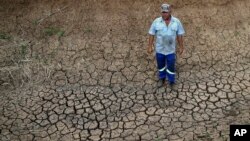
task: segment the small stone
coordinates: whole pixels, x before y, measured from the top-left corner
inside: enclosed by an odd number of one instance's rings
[[[156,108],[155,107],[151,107],[147,109],[146,114],[149,115],[154,115],[155,111],[156,113]]]
[[[203,84],[198,84],[198,87],[203,90],[206,90],[207,86]]]
[[[219,98],[214,95],[212,95],[211,97],[210,95],[209,101],[214,102],[220,101],[219,100]]]

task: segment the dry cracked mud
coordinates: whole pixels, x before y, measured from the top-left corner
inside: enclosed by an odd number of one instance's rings
[[[13,141],[17,140],[28,141],[39,141],[58,140],[62,141],[91,140],[133,141],[137,140],[160,141],[229,141],[229,124],[250,124],[250,8],[250,0],[169,0],[168,2],[174,6],[173,14],[182,21],[186,31],[185,38],[185,51],[183,56],[177,58],[177,84],[172,88],[165,86],[157,89],[157,71],[154,56],[146,53],[149,26],[155,17],[159,16],[159,7],[163,0],[141,0],[54,0],[50,1],[32,0],[0,0],[0,136],[1,141]]]

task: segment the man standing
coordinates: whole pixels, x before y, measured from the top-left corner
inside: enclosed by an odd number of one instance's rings
[[[166,79],[167,79],[171,86],[176,83],[175,82],[175,73],[176,51],[176,39],[177,39],[179,47],[178,48],[178,52],[180,55],[182,54],[184,49],[183,44],[183,36],[185,32],[183,27],[179,19],[171,15],[171,5],[165,3],[161,5],[161,10],[162,16],[155,19],[150,28],[149,31],[150,36],[149,37],[149,45],[147,49],[148,54],[152,54],[153,50],[153,45],[154,39],[156,36],[155,48],[156,54],[156,58],[159,74],[159,79],[160,79],[157,85],[160,87],[164,84]]]

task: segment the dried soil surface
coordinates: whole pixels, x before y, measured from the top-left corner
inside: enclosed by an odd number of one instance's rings
[[[184,39],[185,49],[184,55],[177,58],[177,84],[172,88],[165,86],[157,89],[157,73],[154,55],[148,55],[146,51],[148,40],[148,30],[153,20],[160,15],[159,7],[163,1],[159,0],[21,0],[0,0],[0,7],[0,141],[12,141],[19,140],[28,141],[33,140],[38,141],[109,140],[118,141],[122,140],[131,141],[139,140],[160,141],[229,141],[229,124],[249,124],[250,116],[250,0],[169,0],[168,2],[173,5],[173,15],[179,18],[182,22],[186,31]]]

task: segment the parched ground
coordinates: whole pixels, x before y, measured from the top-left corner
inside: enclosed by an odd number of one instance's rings
[[[186,31],[185,38],[185,52],[182,58],[177,57],[177,84],[172,89],[168,86],[157,88],[157,72],[154,56],[146,53],[148,36],[147,32],[153,20],[160,15],[159,10],[162,0],[47,0],[0,0],[0,7],[0,140],[5,141],[21,140],[26,141],[55,141],[92,140],[135,141],[139,140],[158,141],[229,141],[229,124],[250,124],[250,4],[249,0],[168,0],[174,7],[173,15],[177,17],[182,21]]]

